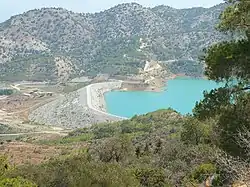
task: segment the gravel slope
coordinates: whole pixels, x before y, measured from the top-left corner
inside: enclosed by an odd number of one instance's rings
[[[66,95],[61,97],[56,100],[41,107],[30,113],[29,118],[32,121],[42,124],[58,126],[65,128],[78,128],[90,126],[90,125],[110,121],[118,121],[126,118],[124,118],[107,114],[105,111],[105,103],[103,94],[108,91],[119,88],[121,86],[121,82],[109,82],[107,83],[97,83]]]

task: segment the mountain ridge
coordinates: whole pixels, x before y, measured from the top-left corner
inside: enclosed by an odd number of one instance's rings
[[[4,21],[1,21],[0,24],[1,24],[7,21],[13,17],[15,17],[21,15],[22,15],[31,11],[37,10],[54,9],[59,9],[74,13],[79,14],[87,15],[92,14],[98,14],[116,7],[120,5],[124,5],[135,4],[139,5],[145,8],[152,9],[156,9],[154,8],[162,7],[177,10],[184,10],[197,9],[201,8],[202,9],[209,9],[214,8],[220,6],[226,6],[226,4],[225,3],[221,3],[208,7],[196,6],[188,8],[176,8],[168,5],[162,4],[150,7],[141,5],[141,4],[134,2],[130,2],[132,3],[121,3],[111,7],[104,10],[102,10],[94,12],[75,12],[66,8],[60,7],[51,7],[53,6],[48,7],[36,8],[25,11],[21,12],[23,13],[18,13],[9,17],[9,18]]]
[[[197,61],[199,55],[202,49],[210,44],[226,38],[216,31],[214,27],[218,20],[218,16],[225,6],[224,4],[219,5],[209,8],[176,9],[166,6],[159,6],[152,8],[148,8],[136,3],[124,3],[98,13],[76,13],[60,8],[44,8],[31,10],[19,15],[13,16],[8,20],[0,24],[0,79],[6,80],[10,79],[13,75],[17,74],[16,79],[29,80],[44,80],[64,81],[79,76],[94,76],[100,73],[107,73],[113,75],[121,75],[138,74],[139,70],[144,67],[146,60],[152,60],[163,61],[185,59]],[[64,59],[64,63],[58,63],[58,58]],[[211,39],[206,41],[207,35]],[[193,65],[187,64],[187,67]]]

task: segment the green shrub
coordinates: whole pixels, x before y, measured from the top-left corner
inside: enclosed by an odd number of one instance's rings
[[[36,187],[38,186],[33,183],[20,177],[16,177],[18,178],[6,178],[2,180],[0,180],[0,186],[3,187]]]
[[[136,177],[140,182],[141,186],[148,187],[164,187],[166,185],[165,176],[164,172],[160,169],[150,168],[138,168],[136,169],[135,169],[134,173]]]
[[[79,154],[79,155],[67,157],[62,159],[58,159],[52,160],[44,164],[36,166],[25,166],[21,167],[14,171],[11,175],[15,177],[16,175],[24,177],[37,183],[41,187],[49,187],[47,186],[59,187],[115,187],[119,186],[124,187],[139,187],[139,183],[129,170],[117,164],[105,163],[92,161],[86,154]]]
[[[209,163],[207,164],[202,164],[196,167],[192,173],[191,176],[191,178],[200,183],[204,181],[209,177],[215,174],[216,172],[216,168],[213,164]]]

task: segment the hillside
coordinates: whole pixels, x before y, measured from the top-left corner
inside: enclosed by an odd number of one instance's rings
[[[92,115],[86,115],[87,107],[92,110],[99,105],[101,112],[104,106],[100,98],[95,101],[87,95],[95,90],[92,95],[101,95],[107,88],[100,91],[100,87],[91,85],[65,96],[61,95],[59,91],[64,89],[63,93],[81,88],[87,83],[74,85],[70,88],[59,88],[60,85],[34,83],[26,85],[17,84],[8,86],[8,83],[2,85],[4,91],[10,87],[27,94],[20,95],[2,96],[0,104],[0,116],[4,122],[0,127],[4,134],[0,134],[0,186],[25,187],[151,187],[245,187],[250,186],[250,63],[250,0],[237,0],[231,2],[220,18],[218,29],[221,33],[229,32],[228,41],[219,42],[207,48],[203,58],[206,78],[219,82],[226,82],[223,87],[215,88],[210,91],[204,91],[204,99],[197,102],[191,114],[183,116],[170,108],[114,122],[96,120],[96,124],[73,130],[55,127],[47,128],[44,122],[35,123],[28,120],[28,113],[36,110],[37,104],[48,104],[42,111],[50,113],[46,118],[51,123],[58,117],[62,118],[58,123],[63,124],[70,113],[74,115],[69,124],[78,127],[76,111],[80,111],[79,126],[84,122],[82,118],[93,120]],[[171,71],[186,71],[195,73],[195,68],[191,64],[195,59],[168,60],[164,66],[159,58],[141,36],[135,36],[135,40],[130,39],[135,31],[131,30],[131,36],[121,36],[129,41],[141,42],[138,50],[149,56],[132,56],[132,52],[123,56],[130,60],[126,61],[120,60],[115,63],[109,59],[91,65],[90,61],[82,63],[74,56],[66,56],[72,54],[67,46],[59,46],[59,41],[63,42],[63,36],[56,39],[54,48],[61,47],[61,54],[47,43],[39,42],[37,38],[33,41],[40,50],[35,57],[31,48],[22,54],[27,56],[23,64],[17,59],[22,57],[15,56],[16,61],[8,61],[2,62],[2,67],[11,67],[12,73],[22,67],[19,76],[25,76],[28,69],[30,78],[42,77],[46,71],[48,79],[58,80],[58,74],[49,75],[48,69],[52,72],[60,73],[60,80],[69,78],[80,73],[80,65],[87,68],[94,67],[97,72],[105,72],[104,66],[113,67],[116,71],[118,67],[138,69],[139,76],[147,77],[158,75],[165,65],[170,69],[162,71],[167,74]],[[117,60],[122,53],[117,52],[134,48],[124,47],[125,40],[121,40],[117,45],[108,45],[104,48],[93,48],[104,60],[109,49],[116,50],[117,56],[113,56],[110,51],[109,57]],[[164,18],[164,11],[160,14],[153,13],[151,18],[149,13],[161,10],[178,11],[169,7],[160,6],[153,9],[143,9],[147,15],[147,19],[154,20],[151,24],[155,24],[156,17]],[[116,27],[109,25],[107,31],[107,44],[112,44],[118,31]],[[93,15],[87,15],[91,20],[104,18],[99,16],[115,10],[127,11],[122,4],[107,11]],[[98,35],[98,27],[93,27],[95,42],[100,45],[104,45],[104,35]],[[143,62],[146,57],[151,59],[147,60],[143,69],[132,63],[132,59]],[[21,126],[31,130],[29,134],[6,134],[18,132]],[[111,84],[116,88],[125,82],[117,81]],[[14,120],[16,125],[10,128],[5,123]],[[208,9],[196,8],[194,13],[203,12]],[[148,29],[153,32],[158,31],[156,26],[151,28],[149,23]],[[47,102],[59,97],[63,99],[51,103]],[[126,4],[125,7],[132,6],[140,8],[137,4]],[[9,49],[19,49],[14,47],[9,42]],[[145,24],[144,19],[134,23]],[[41,71],[32,71],[39,65]],[[8,74],[10,69],[0,69]],[[135,32],[143,32],[139,26]],[[155,33],[147,37],[147,42]],[[138,13],[131,16],[137,19]],[[41,66],[42,59],[47,62]],[[175,30],[188,26],[182,25]],[[203,41],[212,40],[211,36]],[[95,73],[92,69],[88,69],[90,73]],[[123,28],[129,27],[130,21]],[[53,104],[57,110],[53,112]],[[210,28],[206,26],[208,34]],[[72,45],[81,43],[76,41]],[[28,100],[29,95],[34,96]],[[125,19],[130,19],[129,14]],[[97,83],[101,85],[108,83]],[[185,101],[180,104],[185,105]]]
[[[193,75],[199,75],[203,66],[197,64],[197,60],[203,48],[215,42],[224,39],[223,35],[215,31],[214,27],[218,20],[220,12],[224,9],[225,5],[223,4],[210,8],[175,9],[167,6],[159,6],[152,8],[147,8],[135,3],[121,4],[102,12],[91,14],[80,14],[58,8],[47,8],[32,10],[20,15],[14,16],[8,20],[0,24],[0,79],[7,80],[41,80],[64,81],[77,76],[94,76],[100,73],[107,73],[111,75],[120,75],[137,74],[140,68],[144,67],[146,61],[155,60],[161,61],[182,60],[190,60],[184,65],[188,68],[179,68],[170,64],[170,70],[176,73],[185,73]],[[189,66],[192,70],[189,73]],[[192,67],[194,63],[196,68]]]
[[[249,180],[249,165],[242,166],[240,161],[231,157],[227,157],[219,148],[214,145],[216,141],[216,132],[212,130],[213,126],[216,121],[211,119],[205,122],[199,121],[193,117],[189,116],[182,116],[169,108],[168,110],[161,110],[141,116],[136,116],[129,120],[113,123],[107,123],[99,124],[86,128],[78,129],[69,133],[69,135],[64,137],[51,140],[46,139],[38,140],[33,136],[26,138],[20,138],[23,142],[15,142],[10,143],[4,142],[0,146],[1,150],[7,155],[11,164],[18,164],[14,169],[9,165],[6,158],[0,155],[0,167],[3,173],[0,177],[0,185],[5,186],[14,180],[20,186],[40,186],[49,187],[51,186],[80,187],[84,186],[89,187],[95,186],[100,187],[126,186],[127,187],[168,187],[181,186],[185,187],[202,186],[206,182],[207,186],[230,186],[236,179],[233,177],[244,176]],[[4,169],[5,163],[10,169]],[[236,186],[241,186],[238,181]],[[249,153],[249,147],[245,150]],[[240,169],[235,172],[235,168]],[[36,184],[29,185],[31,182]],[[23,149],[20,149],[20,144]]]
[[[120,122],[99,124],[88,128],[78,129],[70,133],[68,136],[54,140],[39,141],[40,145],[33,146],[34,151],[30,153],[34,157],[36,152],[37,164],[43,163],[39,165],[29,165],[24,163],[34,163],[34,159],[26,158],[27,150],[23,151],[14,150],[17,152],[13,156],[14,163],[18,163],[18,167],[11,171],[7,172],[7,176],[15,177],[20,176],[33,182],[40,186],[108,186],[127,186],[132,187],[139,186],[146,187],[157,186],[161,187],[166,186],[183,186],[186,182],[184,177],[188,176],[209,157],[203,152],[212,150],[206,145],[195,146],[190,144],[186,145],[184,141],[180,140],[181,127],[188,122],[188,118],[183,117],[174,111],[170,110],[161,110],[146,115],[135,117],[130,120]],[[13,145],[5,143],[1,146],[3,151]],[[57,150],[53,156],[49,153],[51,149]],[[38,156],[43,157],[47,156],[45,160],[39,159]],[[48,150],[44,156],[44,151],[46,145]],[[24,164],[19,164],[21,159]],[[197,154],[191,154],[194,150]],[[64,149],[63,153],[60,149]],[[18,144],[14,141],[13,144]]]

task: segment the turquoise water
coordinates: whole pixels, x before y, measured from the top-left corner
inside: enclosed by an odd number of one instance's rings
[[[150,112],[160,109],[165,109],[170,107],[182,114],[186,114],[191,113],[195,105],[196,101],[200,101],[203,97],[203,90],[210,90],[223,85],[221,84],[217,84],[216,82],[203,79],[199,79],[187,78],[180,77],[175,79],[167,81],[167,86],[165,87],[165,91],[157,93],[155,92],[133,91],[124,92],[122,91],[115,91],[109,92],[105,94],[105,98],[107,107],[107,111],[112,114],[125,117],[132,117],[136,115],[144,114]]]

